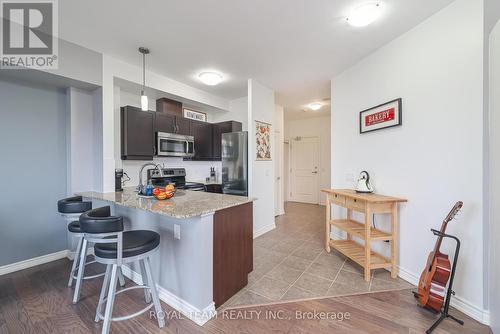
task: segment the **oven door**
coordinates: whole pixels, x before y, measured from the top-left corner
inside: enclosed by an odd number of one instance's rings
[[[183,157],[190,156],[189,151],[190,147],[189,142],[193,142],[192,137],[173,134],[161,133],[157,133],[157,156],[166,156]]]

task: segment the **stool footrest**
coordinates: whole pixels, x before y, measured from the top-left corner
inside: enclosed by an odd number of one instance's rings
[[[139,311],[132,314],[119,317],[115,317],[110,319],[112,321],[121,321],[130,319],[142,314],[146,312],[155,305],[152,301],[143,309]],[[146,286],[133,286],[120,290],[115,293],[115,296],[123,292],[124,292],[135,289],[146,289],[151,290],[150,287]],[[99,312],[97,312],[97,316],[99,320],[103,320],[104,316]],[[107,300],[107,296],[105,299],[104,297],[102,304],[104,304]],[[99,306],[98,304],[98,308],[99,310]]]

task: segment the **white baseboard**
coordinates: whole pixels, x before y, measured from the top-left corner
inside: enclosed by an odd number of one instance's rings
[[[212,318],[216,316],[216,311],[214,301],[209,305],[201,310],[195,307],[189,303],[184,300],[173,294],[169,291],[159,286],[158,287],[159,298],[166,303],[190,319],[196,323],[197,325],[202,326]]]
[[[205,323],[216,315],[216,311],[214,302],[201,310],[195,307],[188,302],[168,291],[157,284],[159,299],[161,300],[200,326],[203,326]],[[124,275],[138,285],[142,285],[142,275],[132,270],[127,265],[122,266],[122,271]]]
[[[486,325],[490,325],[489,311],[481,308],[473,304],[458,295],[454,295],[451,300],[451,306],[467,315],[476,320]],[[418,286],[419,280],[419,276],[403,268],[398,266],[398,276],[402,279],[414,285]]]
[[[458,295],[454,295],[451,300],[451,306],[467,315],[476,320],[486,325],[490,325],[489,311],[481,308],[473,304]],[[398,267],[398,276],[402,279],[418,287],[419,280],[419,276],[399,266]],[[344,235],[340,232],[334,229],[331,233],[335,239],[344,238]]]
[[[259,230],[254,231],[253,236],[254,239],[276,228],[276,226],[274,222],[271,224],[269,224],[260,228]]]
[[[64,250],[53,253],[44,255],[30,259],[25,260],[18,262],[2,266],[0,266],[0,276],[21,270],[30,268],[35,266],[62,259],[68,256],[68,250]]]
[[[73,260],[75,256],[76,251],[68,250],[67,251],[67,258],[71,260]],[[94,247],[91,247],[87,249],[87,256],[90,255],[94,255]]]

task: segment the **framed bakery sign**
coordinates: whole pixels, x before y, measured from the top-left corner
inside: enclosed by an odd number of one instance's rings
[[[360,124],[360,133],[364,133],[378,130],[401,125],[402,123],[402,100],[403,99],[399,98],[366,110],[360,112],[359,120]]]

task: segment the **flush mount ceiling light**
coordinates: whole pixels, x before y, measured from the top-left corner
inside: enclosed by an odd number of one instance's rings
[[[352,26],[357,27],[363,27],[368,25],[372,23],[378,19],[381,15],[382,11],[382,4],[379,2],[368,2],[353,8],[350,14],[346,19],[347,23]]]
[[[143,47],[139,47],[138,51],[142,54],[143,62],[143,84],[141,92],[141,110],[143,111],[147,111],[149,110],[148,105],[148,98],[145,93],[145,77],[146,73],[145,68],[145,56],[150,53],[150,49]]]
[[[309,103],[308,107],[310,110],[315,111],[316,111],[322,108],[323,104],[319,102],[314,102],[310,104]]]
[[[206,71],[208,72],[203,72],[198,75],[199,80],[203,82],[205,84],[210,86],[214,86],[218,84],[223,81],[223,76],[220,74],[216,72]]]

